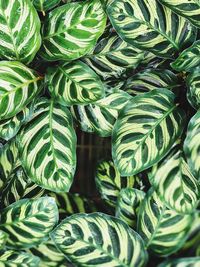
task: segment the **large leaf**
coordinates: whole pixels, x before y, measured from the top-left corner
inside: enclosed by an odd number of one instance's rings
[[[35,96],[40,92],[41,88],[41,81],[42,77],[41,77],[34,71],[28,68],[21,63],[13,61],[14,62],[8,61],[1,61],[0,64],[0,121],[14,116],[23,109],[26,105],[30,103]]]
[[[192,118],[189,123],[186,138],[184,144],[184,150],[187,160],[188,163],[194,175],[197,179],[200,179],[200,159],[199,161],[200,153],[200,111],[198,111]]]
[[[200,265],[200,257],[193,257],[189,258],[183,258],[168,260],[160,264],[158,267],[199,267]]]
[[[40,21],[38,15],[36,11],[32,5],[29,0],[0,0],[0,58],[4,59],[15,60],[21,61],[25,63],[30,63],[33,59],[41,44],[40,27]]]
[[[144,53],[138,49],[130,45],[124,41],[115,33],[110,36],[104,38],[99,41],[94,49],[92,53],[84,57],[84,61],[100,75],[104,80],[110,77],[120,77],[121,74],[126,71],[128,67],[136,68],[139,64],[144,58]]]
[[[8,235],[4,232],[1,230],[0,231],[0,250],[2,250],[3,249],[5,244],[7,240]]]
[[[169,58],[173,56],[173,54],[194,41],[196,33],[195,27],[192,27],[186,19],[175,14],[168,8],[162,5],[156,0],[115,0],[109,6],[108,4],[107,12],[112,24],[122,39],[127,42],[137,47],[154,53],[159,56]]]
[[[65,63],[56,67],[49,68],[47,72],[46,79],[51,96],[64,105],[83,104],[91,103],[96,101],[103,97],[105,89],[103,84],[97,74],[90,68],[84,63],[80,61],[73,61],[75,62]]]
[[[94,132],[102,137],[109,137],[112,133],[113,127],[120,111],[128,102],[130,98],[130,95],[122,91],[117,92],[109,93],[106,97],[99,100],[92,104],[86,105],[82,105],[72,106],[71,110],[73,117],[79,122],[81,129],[86,132]]]
[[[138,221],[138,230],[140,234],[146,243],[147,248],[154,252],[156,254],[162,256],[166,256],[174,253],[181,248],[187,238],[187,236],[193,220],[193,215],[183,215],[176,212],[167,208],[154,191],[150,190],[147,194],[144,200],[141,205]]]
[[[6,251],[1,251],[0,254],[0,266],[3,267],[38,267],[39,265],[39,258],[34,256],[30,253],[21,252],[17,252],[13,250],[8,250]]]
[[[165,5],[181,16],[185,17],[186,18],[193,24],[198,27],[200,27],[200,4],[199,0],[180,0],[176,1],[172,0],[158,0],[164,5]]]
[[[122,88],[128,93],[133,96],[145,93],[151,91],[155,89],[163,89],[163,88],[171,90],[176,91],[179,86],[180,88],[180,82],[175,74],[169,70],[165,69],[161,69],[157,68],[157,69],[153,68],[149,68],[139,72],[132,76],[128,79],[127,80]]]
[[[143,95],[134,97],[122,111],[119,116],[113,130],[112,141],[112,152],[114,161],[119,171],[122,176],[134,175],[150,167],[162,159],[169,151],[175,142],[180,136],[184,127],[185,113],[174,103],[175,95],[170,91],[166,89],[157,89]]]
[[[35,200],[33,199],[24,199],[14,203],[3,210],[1,214],[0,226],[2,230],[8,234],[6,246],[15,249],[20,249],[33,247],[43,241],[48,239],[48,235],[51,231],[58,220],[58,212],[57,207],[53,198],[47,197],[43,197]]]
[[[174,155],[171,155],[165,159],[165,161],[158,167],[154,167],[151,173],[150,180],[157,192],[162,201],[164,201],[167,206],[172,209],[180,213],[192,213],[197,206],[200,193],[200,188],[198,182],[192,174],[187,164],[184,159],[181,151],[177,151]]]
[[[172,68],[173,68],[179,72],[184,71],[188,72],[193,71],[194,68],[199,66],[200,64],[200,41],[196,41],[193,45],[183,51],[175,61],[171,64]]]
[[[1,202],[1,208],[6,207],[11,204],[21,199],[26,198],[37,198],[43,195],[45,191],[44,189],[38,186],[29,179],[24,172],[21,166],[17,166],[13,171],[9,177],[2,190],[1,195],[1,199],[0,204]]]
[[[136,188],[125,188],[121,190],[119,194],[116,206],[116,214],[115,212],[116,217],[117,217],[126,222],[130,227],[135,228],[137,223],[137,218],[141,202],[144,198],[145,197],[145,193],[143,191],[135,189]]]
[[[197,70],[191,73],[187,78],[186,83],[188,88],[187,93],[187,98],[189,102],[192,106],[193,107],[198,110],[200,107],[200,74],[198,68]]]
[[[0,189],[3,187],[17,163],[18,159],[18,150],[16,146],[15,140],[11,140],[3,146],[1,147],[0,145]]]
[[[69,3],[57,8],[50,12],[45,21],[42,29],[43,39],[43,45],[41,51],[41,56],[45,59],[50,61],[61,60],[73,60],[79,58],[84,55],[90,52],[95,45],[98,39],[103,32],[105,28],[106,22],[106,16],[99,0],[94,0],[85,2]]]
[[[44,188],[57,192],[64,191],[64,192],[68,191],[72,183],[76,164],[76,136],[73,128],[71,115],[66,107],[56,103],[52,100],[41,98],[36,102],[34,119],[29,122],[23,129],[18,138],[18,142],[22,164],[27,175],[32,181]]]
[[[122,221],[116,218],[100,213],[95,213],[91,214],[81,214],[73,215],[62,222],[53,232],[51,236],[56,245],[59,249],[62,252],[77,266],[97,266],[102,267],[127,266],[144,266],[146,262],[147,257],[142,240],[138,234],[132,230]]]
[[[15,136],[18,132],[23,124],[27,122],[31,117],[33,112],[33,106],[31,102],[30,104],[17,114],[14,117],[0,121],[0,138],[1,138],[7,141]]]
[[[140,182],[139,177],[135,176],[125,177],[121,177],[119,172],[115,166],[112,160],[102,160],[98,165],[96,171],[95,179],[96,185],[101,195],[102,199],[104,199],[110,206],[115,207],[119,193],[122,188],[130,188],[134,187],[138,188],[142,187],[142,182]]]
[[[56,193],[50,192],[48,195],[54,198],[58,207],[59,213],[59,219],[63,219],[70,215],[72,215],[76,213],[89,213],[97,211],[97,210],[93,201],[82,196],[76,193],[77,194],[71,193]]]
[[[45,12],[57,6],[61,1],[62,0],[32,0],[34,6],[37,10],[41,12],[45,15]]]

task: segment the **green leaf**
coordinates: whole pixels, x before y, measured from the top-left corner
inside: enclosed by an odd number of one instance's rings
[[[38,186],[29,179],[24,172],[21,166],[17,166],[13,171],[9,177],[2,190],[1,195],[1,207],[6,207],[11,204],[21,199],[26,198],[36,198],[40,197],[44,194],[45,190]]]
[[[25,108],[25,106],[31,102],[36,95],[41,91],[41,87],[42,83],[41,81],[42,77],[38,76],[38,74],[21,63],[13,61],[14,62],[8,61],[1,61],[0,64],[0,120],[4,120],[10,118],[14,116],[18,113]]]
[[[187,159],[188,165],[189,163],[190,168],[194,175],[197,179],[200,179],[200,160],[199,162],[200,140],[199,136],[200,134],[200,111],[198,111],[192,118],[189,123],[186,137],[184,144],[184,151]]]
[[[192,174],[187,164],[184,159],[181,151],[180,150],[174,154],[167,157],[163,163],[158,167],[153,167],[153,169],[150,176],[150,180],[157,193],[161,199],[168,207],[174,210],[179,213],[190,213],[194,211],[198,204],[198,200],[200,193],[200,188],[198,182]]]
[[[155,89],[168,89],[174,91],[176,91],[180,86],[180,82],[175,74],[169,70],[165,69],[154,68],[150,68],[141,71],[132,76],[128,79],[127,80],[122,88],[124,90],[131,95],[134,96],[145,93],[151,91]]]
[[[180,249],[186,240],[194,217],[193,215],[183,215],[176,212],[167,208],[154,191],[150,190],[147,194],[144,200],[141,205],[138,220],[138,231],[146,243],[146,247],[152,251],[157,255],[162,256],[167,256],[174,253]]]
[[[15,60],[20,61],[27,64],[31,62],[35,56],[40,47],[41,43],[40,28],[40,21],[38,15],[36,11],[29,0],[0,0],[0,58],[3,59]]]
[[[171,9],[173,11],[181,16],[185,17],[186,18],[193,24],[198,27],[200,27],[200,4],[199,0],[180,0],[176,1],[170,0],[159,0],[161,4],[165,5]]]
[[[37,10],[41,12],[45,15],[45,12],[51,9],[52,9],[58,5],[61,1],[62,0],[32,0],[34,6]]]
[[[85,104],[94,102],[98,100],[104,96],[105,90],[104,86],[97,74],[89,67],[84,63],[80,61],[73,61],[75,62],[65,63],[56,67],[52,67],[48,69],[46,76],[46,81],[48,85],[48,88],[50,92],[52,97],[60,103],[64,105]]]
[[[142,240],[138,234],[131,229],[122,221],[114,217],[100,213],[95,213],[91,214],[81,214],[73,215],[64,220],[51,234],[52,239],[61,252],[65,254],[75,266],[100,266],[104,267],[109,266],[144,266],[147,259],[147,255]]]
[[[73,60],[81,57],[89,53],[96,43],[98,39],[104,31],[106,24],[106,16],[101,4],[102,3],[98,0],[82,2],[70,3],[57,8],[50,12],[45,21],[42,29],[43,41],[43,45],[41,51],[41,55],[44,59],[49,61],[64,60]]]
[[[119,194],[116,206],[116,211],[115,215],[122,220],[127,223],[130,227],[135,228],[137,223],[137,218],[139,210],[140,205],[145,196],[145,193],[142,191],[138,190],[134,188],[124,188],[123,190],[122,188]]]
[[[106,137],[111,136],[114,124],[122,108],[127,104],[130,99],[130,95],[122,91],[117,91],[119,92],[110,93],[104,98],[101,99],[92,104],[86,105],[82,105],[72,106],[71,110],[73,117],[77,120],[80,125],[82,131],[89,132],[94,132],[102,137]]]
[[[187,98],[192,107],[198,110],[200,107],[200,77],[199,70],[197,69],[189,75],[186,80],[186,84],[188,89],[187,92]]]
[[[62,263],[65,262],[66,262],[66,260],[63,254],[59,252],[52,240],[49,240],[44,243],[43,243],[38,246],[34,247],[31,249],[29,250],[33,253],[32,254],[40,258],[40,267],[61,267]]]
[[[4,247],[7,240],[8,236],[6,233],[1,230],[0,231],[0,249],[1,251]]]
[[[174,259],[168,260],[160,264],[158,267],[198,267],[200,264],[200,257],[191,257],[189,258],[184,258]]]
[[[0,121],[0,138],[1,138],[7,141],[14,137],[18,132],[23,124],[24,124],[30,119],[33,114],[33,106],[31,102],[30,104],[17,114],[14,117]]]
[[[196,37],[196,30],[186,19],[175,14],[168,8],[161,5],[158,1],[154,0],[117,0],[108,5],[107,10],[108,15],[113,26],[121,38],[128,43],[137,47],[140,49],[146,50],[154,53],[159,56],[169,58],[173,57],[173,54],[186,46],[192,44]]]
[[[48,195],[54,198],[58,207],[59,213],[59,218],[62,219],[66,218],[67,216],[72,215],[76,213],[89,213],[97,211],[97,210],[93,201],[82,196],[76,193],[56,193],[50,192]]]
[[[2,147],[0,146],[0,185],[0,189],[2,189],[2,188],[6,182],[14,168],[17,163],[18,159],[18,150],[16,146],[15,140],[11,140],[3,146]]]
[[[131,67],[136,69],[139,64],[144,58],[144,52],[132,46],[125,42],[115,33],[102,39],[98,42],[94,49],[92,53],[84,57],[84,61],[104,80],[105,80],[111,77],[119,77],[125,72],[127,68]]]
[[[105,200],[110,206],[115,207],[119,193],[122,188],[130,188],[135,187],[139,188],[142,187],[142,183],[139,178],[138,176],[121,177],[119,172],[115,166],[112,160],[104,160],[98,164],[96,171],[95,180],[97,188],[101,195],[101,198]]]
[[[6,251],[0,251],[0,266],[3,267],[38,267],[40,262],[38,257],[36,257],[29,253],[21,252],[23,251],[18,252],[13,250],[8,250]]]
[[[152,166],[162,159],[169,151],[175,142],[180,136],[184,127],[185,115],[184,111],[181,109],[174,103],[175,99],[175,95],[170,91],[166,89],[157,89],[143,95],[134,97],[121,112],[114,126],[112,138],[112,153],[115,164],[122,176],[134,175]]]
[[[183,51],[175,61],[171,63],[172,68],[179,72],[183,71],[188,72],[194,71],[193,70],[200,65],[200,41],[196,41],[193,45]]]
[[[15,249],[19,249],[30,248],[48,239],[48,235],[52,230],[54,226],[58,220],[58,212],[56,204],[53,198],[47,197],[43,197],[38,199],[26,199],[20,200],[14,203],[6,208],[2,211],[1,216],[0,226],[2,230],[8,234],[7,244],[6,242],[7,247]]]
[[[71,115],[67,108],[63,106],[45,98],[41,98],[36,102],[34,119],[27,124],[26,124],[18,137],[18,143],[22,165],[28,177],[38,185],[46,189],[57,192],[65,192],[69,190],[73,179],[76,163],[76,137],[72,121]]]

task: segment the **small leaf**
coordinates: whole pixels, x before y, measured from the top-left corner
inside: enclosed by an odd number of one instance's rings
[[[32,0],[34,6],[37,10],[41,12],[45,15],[45,12],[51,9],[52,9],[58,5],[61,1],[62,0]]]

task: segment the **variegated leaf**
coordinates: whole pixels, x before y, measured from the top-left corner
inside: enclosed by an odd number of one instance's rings
[[[61,1],[62,0],[32,0],[34,7],[39,11],[43,13],[44,16],[45,14],[45,12],[50,10],[57,6]]]
[[[158,267],[199,267],[200,265],[200,257],[192,257],[190,258],[182,258],[170,260],[168,260],[160,264]]]
[[[0,249],[1,251],[4,247],[7,240],[8,236],[6,233],[1,230],[0,231]]]
[[[187,98],[192,107],[198,110],[200,107],[200,74],[198,69],[195,71],[194,71],[187,77],[186,82],[188,90],[187,91]]]

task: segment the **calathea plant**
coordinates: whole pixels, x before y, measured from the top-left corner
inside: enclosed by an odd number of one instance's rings
[[[195,0],[64,0],[0,0],[0,218],[0,266],[38,267],[90,266],[109,267],[129,267],[156,266],[163,267],[200,266],[200,236],[199,232],[200,218],[199,204],[200,194],[200,44],[199,36],[200,20],[200,2]],[[93,174],[99,194],[93,199],[87,191],[84,197],[72,187],[76,170],[78,169],[76,152],[77,142],[76,131],[92,133],[111,142],[112,157],[100,159]],[[84,162],[85,169],[91,168],[88,162]]]

